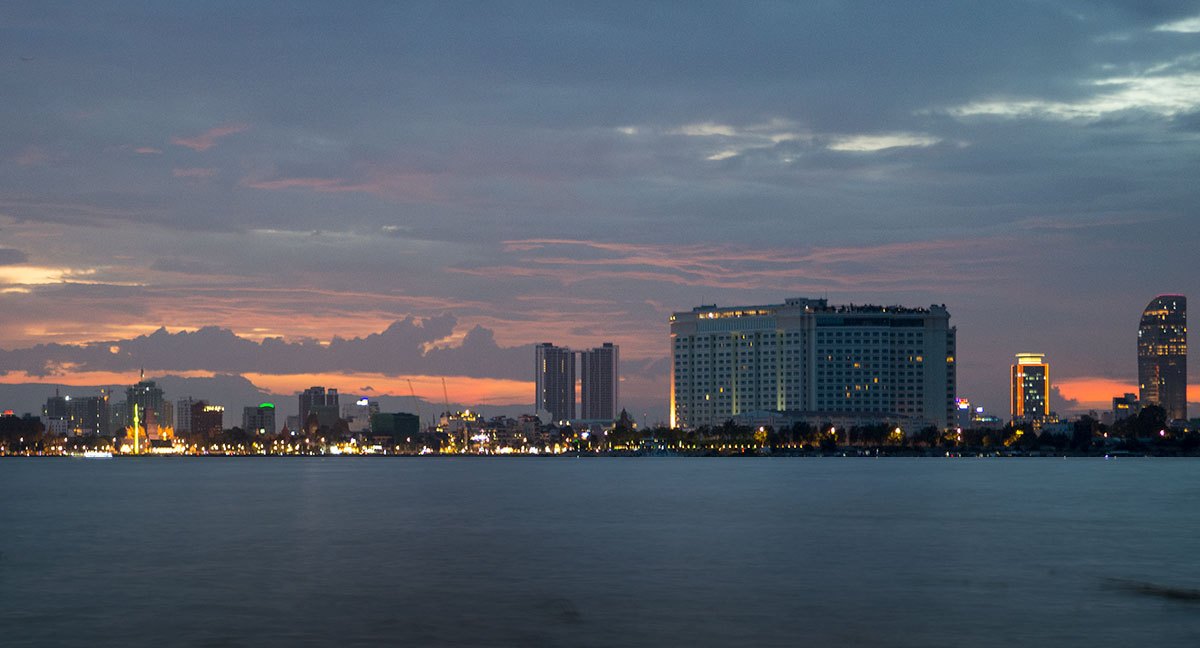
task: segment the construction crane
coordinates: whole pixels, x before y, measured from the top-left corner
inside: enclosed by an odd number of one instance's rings
[[[448,400],[448,393],[444,376],[442,381],[447,420],[447,428],[448,434],[452,415]],[[463,453],[469,452],[470,447],[468,435],[469,435],[469,430],[465,425],[460,416],[460,424],[464,427],[462,428],[463,436]],[[454,438],[453,434],[450,438]]]
[[[412,396],[418,419],[418,431],[419,433],[423,431],[423,428],[421,426],[421,417],[420,413],[419,402],[415,393],[411,379],[407,379],[408,384],[410,388],[410,392]]]

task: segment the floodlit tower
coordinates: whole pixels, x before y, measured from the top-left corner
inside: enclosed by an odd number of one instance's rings
[[[1032,353],[1017,353],[1016,363],[1011,366],[1011,419],[1015,422],[1025,421],[1032,422],[1041,422],[1047,417],[1050,385],[1048,364],[1044,359],[1044,354]]]

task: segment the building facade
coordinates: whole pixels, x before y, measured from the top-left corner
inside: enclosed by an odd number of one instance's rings
[[[193,437],[199,437],[205,439],[212,439],[223,432],[223,426],[224,406],[211,405],[202,399],[193,403],[191,407],[191,415],[190,432]]]
[[[276,433],[275,408],[272,403],[264,403],[258,406],[244,406],[242,429],[249,434],[272,435]]]
[[[74,434],[88,435],[109,436],[109,420],[110,414],[106,395],[79,397],[71,399],[71,416]]]
[[[394,443],[407,443],[419,437],[421,431],[419,417],[409,413],[383,413],[377,411],[370,413],[370,427],[372,435],[379,436],[389,436]]]
[[[553,421],[559,421],[575,419],[576,382],[575,353],[568,348],[555,346],[550,343],[542,343],[535,346],[535,382],[536,386],[535,399],[535,413],[548,413]]]
[[[603,343],[601,347],[580,351],[579,355],[581,400],[580,415],[583,420],[615,420],[619,412],[619,347],[611,343]]]
[[[791,298],[780,304],[732,307],[700,306],[671,316],[671,425],[687,428],[719,425],[739,414],[758,411],[780,411],[819,415],[824,413],[866,422],[886,421],[909,427],[931,425],[947,429],[956,414],[955,330],[944,305],[918,309],[895,306],[830,306],[825,299]]]
[[[1112,398],[1111,422],[1123,420],[1133,416],[1137,416],[1140,411],[1140,403],[1136,394],[1126,393],[1122,396]]]
[[[1049,396],[1050,382],[1048,365],[1043,354],[1031,353],[1017,353],[1015,362],[1010,369],[1010,418],[1013,423],[1027,422],[1040,423],[1046,420],[1049,414]]]
[[[1187,418],[1187,360],[1186,298],[1181,295],[1160,295],[1150,302],[1143,313],[1138,330],[1138,355],[1139,399],[1142,406],[1157,405],[1166,410],[1168,420]]]
[[[163,390],[153,381],[145,380],[143,375],[143,379],[135,385],[126,389],[125,414],[126,425],[133,425],[135,418],[135,408],[137,424],[143,428],[148,434],[157,435],[157,428],[160,423],[169,426],[171,421],[165,417]]]
[[[310,414],[316,414],[318,419],[318,426],[334,426],[340,415],[338,389],[331,388],[327,390],[321,386],[313,386],[299,394],[299,419],[301,426],[306,426]]]
[[[371,416],[380,412],[380,404],[376,401],[372,401],[365,396],[351,403],[346,403],[341,406],[341,419],[346,421],[349,430],[356,433],[367,432],[371,431]]]
[[[78,397],[56,395],[47,399],[47,403],[43,408],[43,415],[48,419],[59,421],[55,428],[64,428],[67,434],[78,436],[110,436],[110,414],[107,394],[102,391],[102,395]]]
[[[176,417],[175,431],[178,436],[185,438],[192,432],[192,415],[193,405],[200,401],[198,401],[190,396],[178,399],[175,409]]]

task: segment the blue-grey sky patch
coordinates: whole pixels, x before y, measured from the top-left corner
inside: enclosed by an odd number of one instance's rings
[[[0,348],[28,368],[118,361],[88,349],[147,337],[167,372],[201,360],[210,372],[245,373],[243,357],[270,364],[263,340],[280,338],[279,371],[330,370],[397,356],[371,345],[377,334],[411,352],[413,341],[393,328],[396,322],[454,322],[415,363],[436,375],[531,379],[527,345],[545,340],[577,346],[617,341],[644,410],[665,417],[666,317],[700,303],[772,303],[793,295],[828,296],[833,302],[946,303],[959,330],[960,393],[996,410],[1005,409],[1007,367],[1015,351],[1045,351],[1060,382],[1100,378],[1132,384],[1136,366],[1132,334],[1142,307],[1159,292],[1196,293],[1193,243],[1200,239],[1200,187],[1200,2],[866,2],[369,3],[353,7],[315,0],[277,6],[228,2],[189,5],[6,3],[0,12],[0,294]],[[221,350],[202,358],[153,343],[199,339]],[[303,338],[327,343],[309,356],[294,351]]]

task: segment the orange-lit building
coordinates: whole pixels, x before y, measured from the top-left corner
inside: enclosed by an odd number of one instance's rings
[[[1010,392],[1011,396],[1011,419],[1014,423],[1025,422],[1040,423],[1047,419],[1049,413],[1048,409],[1050,384],[1048,363],[1044,360],[1044,354],[1032,353],[1017,353],[1016,363],[1011,366]]]

